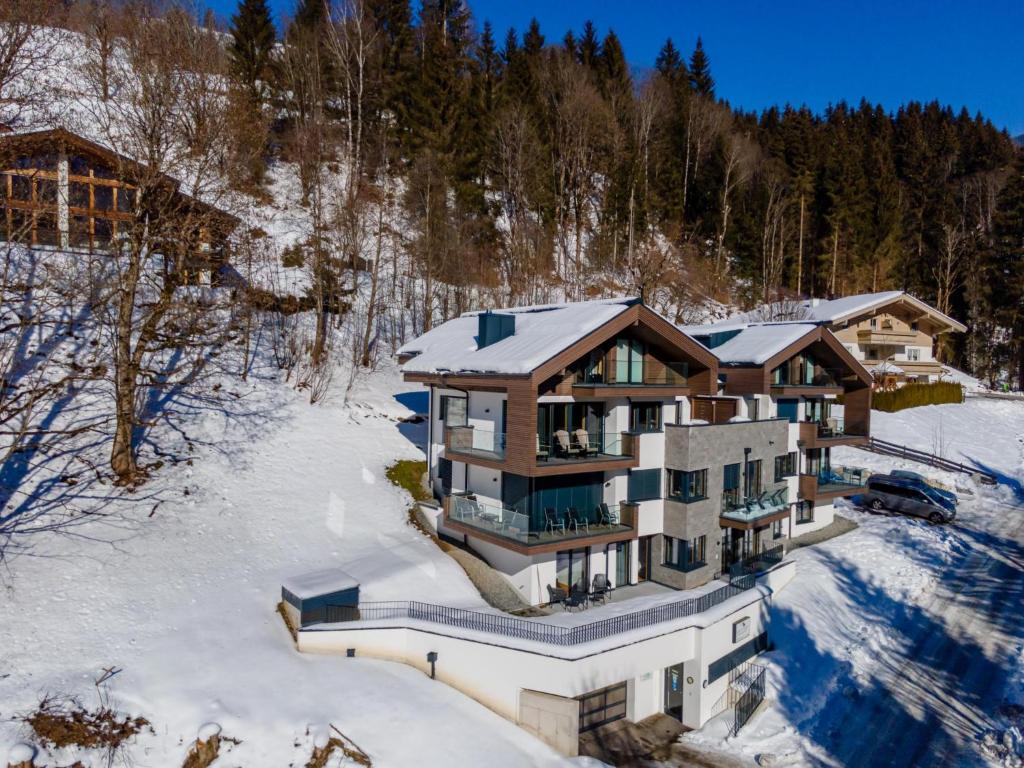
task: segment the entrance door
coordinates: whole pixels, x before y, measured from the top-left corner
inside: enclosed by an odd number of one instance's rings
[[[638,538],[638,558],[639,562],[638,577],[638,582],[642,582],[650,579],[651,559],[651,544],[652,536],[643,536]]]
[[[665,677],[664,712],[679,720],[682,720],[683,710],[684,675],[684,664],[680,663],[669,667],[665,669]]]

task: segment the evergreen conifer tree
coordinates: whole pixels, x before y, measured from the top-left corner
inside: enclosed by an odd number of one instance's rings
[[[600,55],[600,45],[595,26],[589,19],[584,23],[583,32],[578,43],[578,60],[586,67],[591,68],[596,66]]]
[[[241,0],[236,14],[232,17],[230,31],[232,36],[229,51],[236,76],[249,93],[252,101],[257,104],[262,101],[264,90],[263,82],[267,75],[276,33],[266,0]]]
[[[539,53],[543,49],[545,42],[545,37],[541,32],[539,23],[536,18],[532,18],[527,31],[523,38],[523,48],[528,56],[533,56]]]
[[[714,88],[715,84],[710,71],[710,61],[703,47],[702,39],[698,37],[695,49],[690,60],[690,80],[693,90],[702,95],[710,97],[714,95]]]
[[[660,50],[655,62],[655,67],[659,73],[671,83],[674,83],[681,74],[686,74],[686,67],[683,61],[681,54],[675,46],[671,38],[668,38]]]

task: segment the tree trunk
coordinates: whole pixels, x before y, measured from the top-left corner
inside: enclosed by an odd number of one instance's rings
[[[803,256],[804,226],[805,204],[805,195],[801,191],[800,202],[800,227],[798,243],[797,283],[796,287],[797,295],[802,297],[802,278]]]
[[[138,254],[132,254],[118,297],[118,310],[115,340],[114,360],[115,366],[115,425],[111,455],[111,468],[120,484],[132,483],[137,477],[137,465],[134,452],[133,437],[136,417],[135,412],[135,400],[137,373],[132,347],[132,334],[136,292],[141,271]]]

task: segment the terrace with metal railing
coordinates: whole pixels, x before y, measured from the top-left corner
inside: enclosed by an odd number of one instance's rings
[[[768,570],[781,562],[785,552],[780,546],[762,553],[745,565],[738,562],[735,576],[726,584],[701,594],[582,624],[566,625],[521,618],[501,613],[492,613],[437,605],[415,601],[404,601],[360,603],[357,607],[325,605],[310,616],[301,629],[332,629],[328,625],[340,623],[367,623],[410,620],[563,647],[580,645],[704,612],[755,587],[758,573]]]

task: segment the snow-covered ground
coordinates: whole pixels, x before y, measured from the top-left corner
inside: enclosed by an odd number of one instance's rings
[[[777,649],[761,659],[769,665],[769,708],[752,720],[736,738],[727,738],[724,719],[686,737],[692,742],[711,745],[765,765],[861,766],[1018,765],[1003,747],[983,749],[986,733],[997,732],[997,742],[1007,737],[1010,751],[1024,752],[1024,742],[1006,717],[1004,703],[1024,703],[1024,451],[1024,404],[970,398],[966,404],[922,407],[891,414],[872,412],[872,432],[877,436],[982,467],[1001,476],[999,487],[977,486],[966,478],[850,448],[834,450],[834,461],[885,471],[898,466],[918,471],[962,492],[957,525],[944,527],[900,517],[869,514],[848,503],[841,512],[858,522],[859,529],[821,545],[795,551],[797,577],[774,601],[772,639]]]
[[[153,501],[116,495],[105,511],[118,514],[116,526],[101,519],[75,529],[74,537],[38,534],[29,553],[14,558],[0,577],[0,757],[29,731],[17,720],[47,694],[73,695],[95,706],[93,682],[106,667],[122,669],[108,685],[112,701],[119,709],[149,718],[156,733],[139,737],[130,752],[133,766],[179,766],[199,727],[208,720],[221,724],[226,735],[241,740],[217,766],[281,766],[306,764],[316,735],[333,723],[373,757],[375,766],[525,766],[562,764],[562,760],[530,735],[461,694],[403,665],[364,659],[306,656],[296,652],[276,610],[282,576],[340,563],[365,584],[367,600],[420,599],[465,606],[483,606],[480,598],[456,563],[405,522],[408,499],[384,478],[385,467],[396,459],[420,456],[397,418],[410,412],[393,397],[403,387],[393,370],[372,375],[349,400],[311,407],[291,388],[268,379],[252,387],[245,409],[261,417],[228,418],[215,408],[185,425],[197,448],[193,463],[164,469],[142,492],[147,499],[163,497],[152,513]],[[54,755],[54,764],[106,765],[103,753]]]

